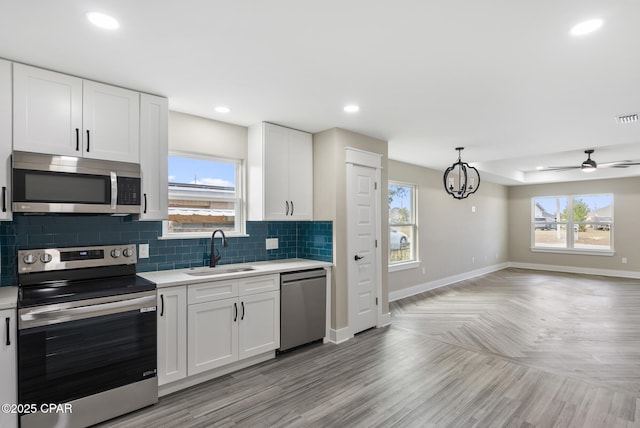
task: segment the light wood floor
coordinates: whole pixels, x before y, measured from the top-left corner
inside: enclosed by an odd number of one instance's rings
[[[267,362],[160,399],[159,404],[108,422],[104,427],[473,427],[640,427],[640,281],[602,277],[508,269],[391,303],[392,326],[368,331],[341,345],[312,345]]]

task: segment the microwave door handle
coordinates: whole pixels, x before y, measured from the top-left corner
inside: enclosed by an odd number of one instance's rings
[[[114,210],[116,209],[117,205],[117,195],[118,191],[117,180],[117,174],[111,170],[110,174],[111,182],[111,203],[110,208]]]

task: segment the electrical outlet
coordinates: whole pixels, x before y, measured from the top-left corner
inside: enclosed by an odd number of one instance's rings
[[[472,212],[476,212],[476,207],[474,206],[472,206],[471,209]]]
[[[267,250],[274,249],[278,249],[279,247],[278,242],[278,238],[267,238],[266,241],[266,248]]]
[[[138,254],[138,258],[141,259],[145,258],[149,258],[149,244],[139,244]]]
[[[621,262],[621,263],[625,264],[628,263],[628,259],[626,257],[622,257]]]
[[[426,273],[426,269],[424,266],[422,269],[422,274],[425,275]]]

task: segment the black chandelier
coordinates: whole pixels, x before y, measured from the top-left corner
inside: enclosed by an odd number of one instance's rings
[[[456,162],[445,171],[443,178],[444,185],[446,192],[456,199],[463,199],[474,193],[478,190],[480,183],[480,176],[478,170],[467,163],[461,161],[461,152],[465,147],[457,147],[458,155],[458,161]]]

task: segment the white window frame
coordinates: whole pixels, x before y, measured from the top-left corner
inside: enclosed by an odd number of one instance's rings
[[[245,191],[245,183],[244,162],[242,159],[228,158],[197,153],[181,151],[170,151],[169,156],[181,157],[204,160],[215,162],[230,163],[235,164],[235,179],[236,193],[235,197],[223,198],[217,198],[214,200],[220,200],[235,201],[236,210],[235,215],[235,229],[232,231],[225,231],[226,237],[243,237],[248,236],[246,233],[246,223],[245,202],[246,198]],[[168,219],[162,222],[162,235],[159,239],[193,239],[210,238],[213,232],[170,232]]]
[[[615,255],[614,244],[614,212],[615,206],[613,193],[595,193],[591,194],[587,193],[584,194],[576,194],[552,196],[535,196],[531,198],[531,225],[530,229],[531,237],[531,251],[535,252],[586,255],[611,256]],[[588,221],[577,222],[573,220],[573,203],[575,198],[589,197],[591,196],[609,196],[611,199],[611,220],[609,224],[610,240],[610,249],[599,249],[575,248],[574,233],[568,233],[581,224],[587,225],[595,223]],[[559,225],[566,225],[566,248],[561,248],[538,246],[535,245],[535,228],[537,223],[535,220],[535,200],[544,198],[567,198],[567,211],[570,217],[565,221],[559,221],[557,218],[554,224]]]
[[[413,259],[408,261],[391,262],[391,244],[389,241],[388,250],[388,258],[389,262],[388,267],[388,272],[394,272],[409,269],[413,269],[418,268],[421,264],[419,257],[418,234],[419,234],[418,219],[418,188],[417,184],[393,180],[388,180],[387,188],[394,186],[411,187],[412,189],[411,206],[413,222],[411,223],[393,224],[389,221],[387,234],[390,236],[390,228],[397,226],[409,226],[413,227],[413,242],[410,244],[413,245]]]

